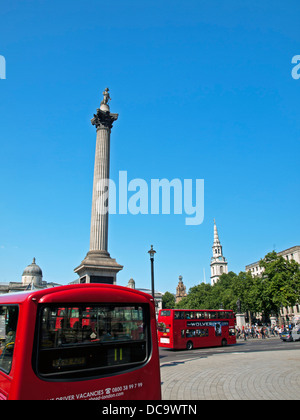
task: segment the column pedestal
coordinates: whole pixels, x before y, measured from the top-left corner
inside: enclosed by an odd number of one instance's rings
[[[275,327],[277,324],[277,317],[275,316],[270,316],[271,327]]]
[[[245,319],[245,315],[241,313],[237,313],[239,314],[236,314],[236,325],[241,328],[246,325]]]
[[[76,267],[74,271],[80,276],[79,283],[103,283],[116,284],[116,276],[119,271],[122,270],[123,266],[118,264],[115,259],[111,258],[109,253],[105,251],[89,251],[84,259],[78,267]]]

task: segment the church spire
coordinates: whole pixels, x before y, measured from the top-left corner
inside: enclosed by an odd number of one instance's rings
[[[220,242],[218,234],[217,227],[215,222],[215,218],[214,220],[214,241],[213,246],[219,246],[220,244]]]
[[[211,285],[213,285],[218,281],[220,276],[224,273],[228,274],[228,264],[225,257],[223,256],[223,252],[221,243],[220,242],[216,224],[215,219],[214,220],[214,239],[212,248],[213,254],[212,258],[211,259]]]

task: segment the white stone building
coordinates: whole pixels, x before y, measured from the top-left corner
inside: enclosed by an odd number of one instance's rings
[[[299,265],[300,263],[300,246],[295,246],[279,252],[278,251],[277,255],[281,256],[287,260],[295,260]],[[259,266],[260,261],[259,261],[246,265],[245,270],[246,272],[250,271],[252,276],[252,277],[261,275],[264,269],[263,268]]]
[[[61,284],[53,283],[49,283],[43,280],[43,274],[41,269],[36,263],[35,257],[33,258],[33,262],[26,267],[23,272],[22,277],[22,282],[16,282],[0,283],[0,293],[7,293],[23,291],[32,289],[32,290],[48,288],[58,286]]]
[[[213,286],[219,279],[219,278],[223,273],[228,274],[228,263],[226,259],[223,255],[223,253],[222,246],[220,242],[216,225],[215,220],[214,221],[214,240],[212,248],[213,252],[213,255],[211,259],[211,285]]]
[[[295,246],[279,252],[278,251],[277,255],[281,256],[287,260],[293,260],[300,264],[300,246]],[[283,321],[288,322],[295,316],[300,315],[300,302],[292,307],[282,307],[280,311],[281,316]],[[246,272],[250,271],[252,277],[261,276],[265,268],[259,266],[259,261],[258,261],[245,266],[245,270]]]

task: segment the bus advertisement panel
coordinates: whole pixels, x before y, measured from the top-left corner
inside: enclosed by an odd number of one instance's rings
[[[189,349],[216,346],[223,346],[236,343],[235,330],[235,316],[232,310],[184,310],[164,309],[159,311],[158,322],[158,333],[159,347],[174,349]]]
[[[20,400],[58,399],[75,400],[86,399],[109,400],[135,399],[144,400],[149,399],[156,400],[161,398],[160,371],[156,326],[155,309],[152,296],[129,288],[104,284],[80,284],[12,294],[0,295],[0,398]]]

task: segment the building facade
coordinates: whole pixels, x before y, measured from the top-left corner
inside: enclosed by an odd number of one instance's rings
[[[0,293],[7,293],[18,292],[28,290],[34,290],[48,288],[57,286],[61,285],[56,283],[51,282],[49,283],[43,280],[43,274],[41,268],[36,264],[36,260],[37,259],[33,258],[33,262],[26,267],[23,272],[21,282],[16,282],[0,283]]]
[[[281,307],[280,312],[281,317],[283,323],[288,323],[296,316],[300,315],[300,302],[292,307]],[[295,246],[279,252],[276,254],[280,256],[287,260],[293,260],[300,264],[300,246]],[[253,263],[246,265],[245,269],[246,273],[250,271],[252,277],[261,276],[265,268],[259,266],[260,261],[258,261]]]
[[[295,260],[299,265],[300,263],[300,246],[295,246],[279,252],[278,251],[277,255],[281,256],[287,260]],[[260,261],[258,261],[245,266],[245,270],[246,272],[250,271],[252,276],[253,277],[257,276],[261,276],[264,269],[263,268],[259,266]]]

